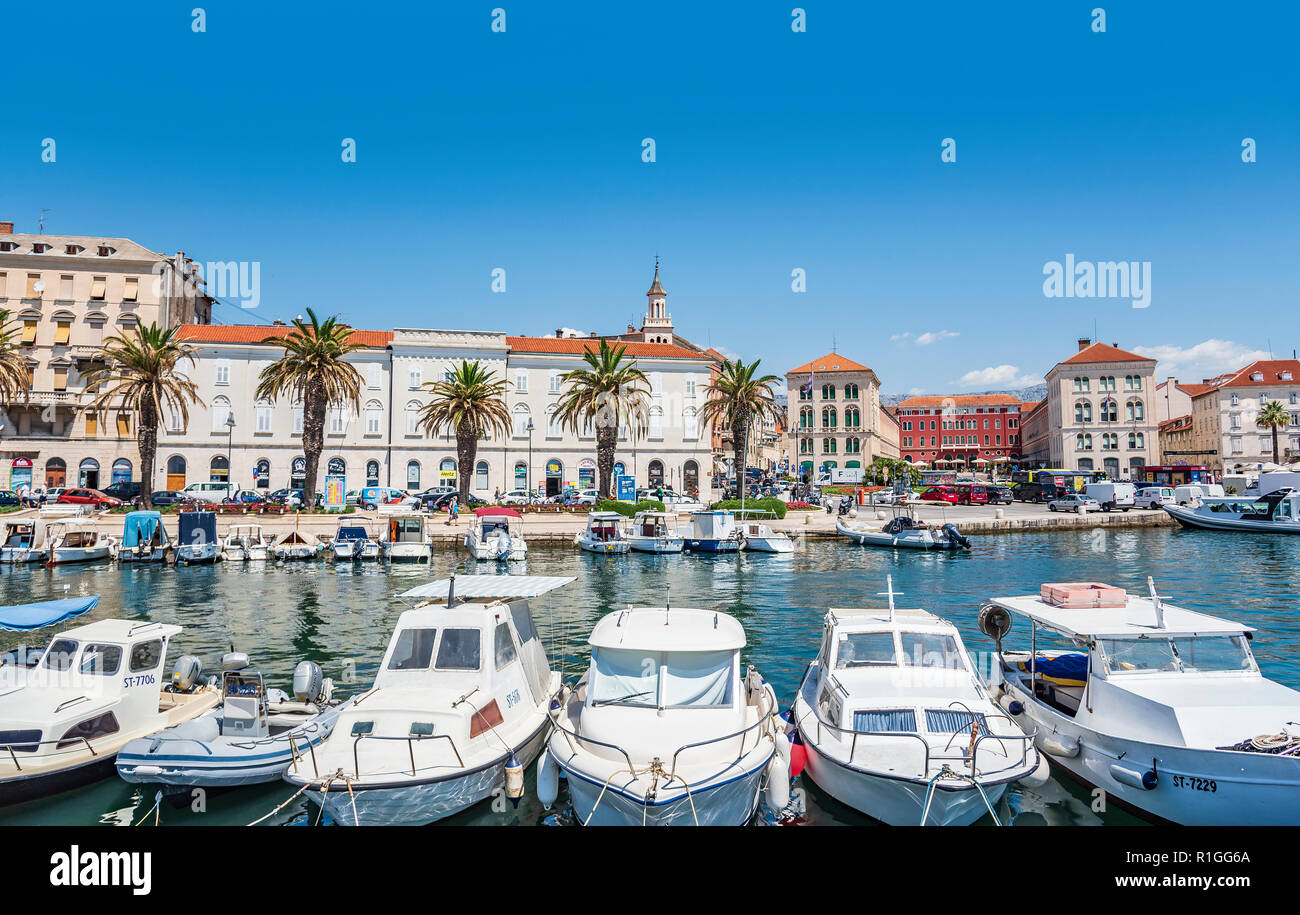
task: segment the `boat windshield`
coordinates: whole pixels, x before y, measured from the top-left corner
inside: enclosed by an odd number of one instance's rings
[[[57,671],[66,671],[71,669],[73,661],[78,649],[78,643],[74,640],[61,638],[54,641],[45,652],[42,665],[44,668]]]
[[[965,669],[965,664],[958,649],[956,640],[950,635],[927,632],[900,632],[900,639],[904,666],[960,670]]]
[[[600,648],[594,651],[589,697],[591,706],[618,704],[639,707],[692,708],[729,707],[732,703],[733,652],[728,650],[649,652],[626,649]]]
[[[1227,636],[1195,636],[1166,638],[1147,638],[1122,640],[1108,639],[1099,640],[1111,674],[1120,675],[1161,671],[1191,673],[1222,671],[1247,671],[1256,670],[1254,660],[1243,635]]]
[[[893,632],[869,632],[863,633],[842,634],[840,637],[835,666],[839,669],[869,667],[890,667],[897,666]]]

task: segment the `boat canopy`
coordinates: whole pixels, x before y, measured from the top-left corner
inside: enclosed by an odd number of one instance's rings
[[[460,600],[481,600],[530,598],[542,595],[577,580],[574,576],[551,577],[545,576],[494,575],[467,575],[439,580],[418,586],[400,594],[399,597],[447,601],[453,580],[455,597]]]
[[[340,541],[365,541],[369,539],[369,532],[364,526],[353,523],[354,524],[341,524],[337,531],[336,539]]]
[[[735,618],[724,612],[692,608],[655,608],[639,607],[607,614],[599,621],[588,640],[593,647],[647,651],[709,652],[742,649],[746,643],[744,628]]]
[[[26,631],[39,629],[56,624],[88,612],[97,606],[100,596],[63,599],[0,607],[0,628],[16,631]]]
[[[160,513],[156,511],[138,511],[128,513],[124,518],[124,530],[122,546],[128,548],[135,547],[152,541],[162,523]]]
[[[502,516],[516,518],[521,518],[521,516],[516,510],[498,506],[488,506],[486,507],[481,507],[475,510],[476,517],[493,516]]]
[[[196,511],[194,512],[182,512],[179,516],[179,542],[183,545],[192,545],[200,543],[213,543],[217,541],[215,513],[206,511]]]
[[[1029,618],[1039,625],[1068,637],[1132,639],[1181,635],[1239,634],[1256,631],[1252,627],[1160,602],[1164,626],[1157,625],[1157,608],[1152,600],[1129,595],[1123,606],[1084,608],[1062,607],[1044,600],[1039,596],[994,598],[990,602],[1009,611]]]

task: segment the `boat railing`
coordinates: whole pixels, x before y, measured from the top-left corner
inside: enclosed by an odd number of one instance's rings
[[[449,742],[459,766],[464,769],[464,762],[453,738],[447,734],[419,735],[386,735],[360,734],[354,740],[354,778],[360,778],[359,761],[359,744],[364,740],[407,741],[410,757],[412,778],[417,775],[417,769],[414,757],[414,744],[418,742],[438,740],[445,740]]]
[[[83,737],[74,738],[64,738],[41,741],[26,741],[10,744],[0,745],[0,752],[6,750],[17,772],[23,771],[15,751],[34,753],[33,748],[53,744],[57,745],[71,742],[84,744],[84,749],[89,751],[91,756],[95,758],[99,755],[91,744],[89,738]],[[56,745],[56,752],[43,754],[39,757],[31,757],[41,759],[49,759],[60,754]],[[79,752],[79,750],[74,751],[69,748],[69,752]]]

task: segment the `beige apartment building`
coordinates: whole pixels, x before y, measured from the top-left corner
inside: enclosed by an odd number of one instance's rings
[[[1221,474],[1242,465],[1273,461],[1272,431],[1256,427],[1256,419],[1263,404],[1272,401],[1281,402],[1289,413],[1291,422],[1287,428],[1278,431],[1279,457],[1284,464],[1300,461],[1300,359],[1258,360],[1237,371],[1206,380],[1192,396],[1191,425],[1192,449],[1199,459],[1191,463],[1202,463]]]
[[[153,252],[128,239],[80,236],[14,234],[12,222],[0,222],[0,307],[9,310],[10,328],[19,336],[33,373],[30,403],[0,406],[0,486],[107,485],[112,479],[130,479],[134,468],[134,431],[129,413],[110,414],[105,424],[77,413],[87,400],[82,379],[99,366],[99,348],[105,339],[127,332],[139,324],[208,323],[213,301],[207,296],[197,266],[181,251],[174,256]]]
[[[886,425],[879,399],[880,378],[869,367],[833,352],[786,372],[788,393],[787,424],[793,442],[792,455],[798,475],[811,477],[823,469],[868,467],[877,456],[898,457],[898,427],[892,420]]]
[[[1158,463],[1159,443],[1156,417],[1154,372],[1156,361],[1110,345],[1080,338],[1076,354],[1057,364],[1047,374],[1047,448],[1050,467],[1091,471],[1102,470],[1112,479],[1136,478],[1143,466]]]

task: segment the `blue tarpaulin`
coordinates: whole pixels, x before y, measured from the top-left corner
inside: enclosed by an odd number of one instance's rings
[[[193,545],[217,542],[215,514],[211,512],[182,512],[179,516],[179,543],[183,545]]]
[[[18,631],[34,630],[43,628],[83,614],[95,608],[101,598],[97,595],[92,597],[65,599],[0,607],[0,628]]]
[[[125,516],[122,546],[129,548],[138,546],[143,543],[149,543],[152,539],[156,530],[161,524],[161,516],[159,512],[153,511],[139,511],[129,513]]]
[[[1062,685],[1073,686],[1085,686],[1088,673],[1088,657],[1086,653],[1070,652],[1063,652],[1054,656],[1039,656],[1034,663],[1034,668],[1038,674],[1048,681]],[[1025,672],[1030,672],[1030,662],[1018,662],[1018,667]]]

